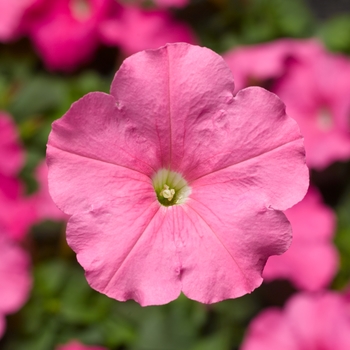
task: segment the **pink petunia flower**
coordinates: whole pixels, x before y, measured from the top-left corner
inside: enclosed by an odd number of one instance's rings
[[[311,291],[315,291],[327,286],[335,275],[337,271],[339,260],[338,253],[335,247],[331,241],[335,232],[335,216],[331,209],[323,204],[321,197],[315,188],[310,188],[308,193],[302,201],[290,209],[288,209],[285,213],[293,228],[293,240],[291,246],[287,252],[280,256],[273,256],[269,258],[264,270],[263,277],[267,280],[271,280],[277,278],[286,278],[292,281],[297,287]]]
[[[141,49],[158,47],[168,42],[180,41],[195,42],[194,36],[189,27],[174,20],[166,10],[157,10],[147,11],[135,6],[131,6],[112,0],[36,0],[35,4],[25,14],[22,19],[22,26],[32,39],[35,47],[46,65],[50,70],[57,70],[69,72],[75,70],[78,66],[91,60],[101,41],[111,45],[117,45],[128,55]]]
[[[115,1],[107,0],[51,0],[40,3],[26,18],[28,30],[36,48],[43,59],[47,67],[52,70],[71,71],[77,68],[80,64],[88,62],[92,57],[100,42],[99,35],[99,24],[108,14]]]
[[[129,55],[145,49],[154,49],[167,43],[178,42],[182,42],[195,43],[196,41],[191,30],[186,24],[176,21],[171,17],[170,13],[164,10],[146,10],[133,6],[124,6],[113,16],[102,23],[100,29],[103,42],[109,45],[118,45],[126,55]]]
[[[320,43],[314,40],[301,40],[284,39],[275,42],[244,48],[239,48],[224,55],[226,60],[235,75],[238,88],[257,83],[267,85],[271,90],[281,97],[286,104],[288,114],[297,121],[305,138],[305,143],[307,162],[310,167],[321,170],[335,161],[350,159],[350,129],[348,118],[350,111],[350,60],[345,57],[332,54],[327,52]]]
[[[143,51],[125,60],[112,83],[110,95],[98,92],[88,94],[73,105],[61,119],[55,122],[49,138],[47,151],[50,193],[58,206],[71,217],[67,229],[67,239],[85,270],[88,283],[97,290],[119,300],[134,299],[142,305],[163,304],[177,298],[181,291],[191,299],[209,303],[240,296],[251,291],[262,283],[261,272],[269,255],[284,253],[290,243],[291,233],[289,222],[281,211],[290,207],[303,197],[308,187],[308,171],[305,165],[302,137],[294,120],[286,116],[283,103],[274,95],[261,88],[248,88],[233,96],[233,78],[222,58],[208,49],[181,43],[167,45],[157,50]]]
[[[274,349],[293,350],[308,349],[337,350],[346,350],[350,349],[350,311],[349,306],[340,294],[328,291],[321,294],[299,294],[291,298],[283,310],[275,308],[270,308],[265,310],[255,318],[249,327],[240,350],[269,350]]]
[[[68,343],[67,344],[56,347],[56,350],[108,350],[104,347],[98,346],[91,346],[85,345],[77,341],[72,341]]]
[[[0,234],[0,338],[5,330],[5,323],[4,316],[11,313],[18,311],[27,300],[31,286],[31,277],[29,271],[29,257],[24,251],[12,242],[1,231]]]
[[[306,158],[309,166],[320,170],[337,160],[346,160],[350,158],[350,125],[349,121],[350,109],[350,60],[344,56],[323,53],[303,64],[293,62],[290,66],[286,75],[277,82],[274,91],[283,98],[286,104],[288,113],[297,121],[305,138]]]

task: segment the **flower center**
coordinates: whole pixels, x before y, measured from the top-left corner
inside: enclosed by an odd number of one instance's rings
[[[168,169],[160,169],[152,178],[153,186],[157,195],[158,202],[164,206],[169,206],[178,204],[182,204],[186,201],[188,197],[191,192],[191,189],[186,180],[179,173],[172,171]]]

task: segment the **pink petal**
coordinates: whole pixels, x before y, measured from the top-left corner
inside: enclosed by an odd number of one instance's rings
[[[85,270],[87,279],[91,286],[97,290],[121,301],[133,299],[142,305],[157,305],[167,303],[175,299],[179,296],[181,289],[180,273],[181,265],[176,251],[174,225],[173,219],[166,209],[150,198],[144,203],[132,196],[126,196],[124,202],[120,200],[112,206],[106,208],[102,205],[87,213],[74,216],[69,220],[67,234],[69,244],[77,253],[78,260]]]
[[[260,88],[247,88],[238,93],[219,120],[222,126],[216,133],[207,133],[204,141],[200,138],[201,133],[195,129],[189,131],[187,139],[193,143],[197,143],[196,154],[202,163],[188,155],[186,159],[191,159],[185,172],[198,179],[195,182],[196,186],[222,192],[229,189],[235,195],[249,192],[263,203],[266,207],[281,210],[286,209],[301,199],[308,186],[308,171],[305,165],[304,157],[303,142],[296,123],[286,115],[283,103],[274,95]],[[296,191],[291,191],[292,186]]]
[[[182,161],[192,164],[203,160],[203,153],[207,154],[206,149],[206,144],[198,147],[199,140],[186,140],[187,132],[193,129],[200,133],[205,143],[206,131],[210,132],[213,128],[213,123],[208,124],[207,119],[216,117],[220,112],[220,106],[227,108],[227,102],[232,100],[233,81],[229,71],[220,57],[208,49],[181,43],[168,45],[158,50],[140,52],[125,60],[120,69],[116,74],[111,87],[111,92],[120,107],[122,113],[129,119],[130,129],[134,131],[133,138],[140,137],[138,153],[148,160],[148,149],[159,149],[160,154],[155,154],[161,162],[155,163],[154,154],[148,161],[153,161],[152,167],[157,170],[161,167],[169,167],[184,174],[184,166],[180,167]],[[193,177],[186,171],[186,180],[191,181]],[[149,140],[149,144],[144,146],[144,140]],[[198,64],[198,57],[201,57],[201,64]]]
[[[235,298],[250,292],[259,286],[262,282],[261,273],[267,258],[272,254],[278,254],[287,249],[291,238],[291,231],[289,223],[282,213],[265,207],[250,196],[244,195],[234,196],[230,190],[219,194],[214,190],[200,193],[193,185],[193,194],[184,207],[179,207],[183,212],[183,219],[174,218],[174,222],[182,224],[175,230],[181,238],[179,251],[182,264],[182,289],[185,295],[192,299],[207,303],[217,302],[229,298]]]

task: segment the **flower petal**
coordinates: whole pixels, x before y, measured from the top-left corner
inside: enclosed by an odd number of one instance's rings
[[[233,83],[232,74],[220,56],[208,49],[181,43],[167,45],[161,49],[140,52],[126,59],[116,75],[111,87],[111,93],[117,100],[123,113],[129,116],[130,122],[141,136],[145,134],[151,139],[154,146],[162,150],[161,155],[161,167],[167,167],[177,171],[181,169],[180,165],[185,156],[190,156],[189,162],[193,161],[193,157],[201,158],[204,150],[197,147],[198,141],[194,144],[192,139],[186,140],[188,131],[194,128],[202,130],[201,120],[211,118],[222,104],[232,99]],[[200,56],[202,64],[197,64]],[[206,137],[203,132],[201,136]],[[144,149],[140,149],[141,154]]]
[[[264,207],[249,195],[232,196],[229,192],[218,194],[215,190],[197,194],[194,187],[194,193],[183,208],[188,218],[185,227],[179,231],[184,243],[181,249],[182,276],[183,292],[190,298],[207,303],[217,302],[227,298],[234,298],[250,292],[259,286],[262,281],[261,273],[268,256],[275,254],[280,254],[288,248],[291,240],[291,226],[283,213]]]
[[[167,214],[167,208],[160,206],[157,201],[145,206],[137,200],[125,202],[121,205],[112,204],[108,207],[104,206],[96,208],[90,212],[73,216],[68,223],[67,233],[68,243],[77,253],[78,262],[85,268],[87,280],[93,288],[109,296],[121,301],[133,299],[142,305],[155,305],[167,303],[177,298],[181,290],[181,283],[179,277],[180,269],[174,242],[174,224]]]
[[[185,171],[197,180],[189,184],[195,188],[210,186],[211,191],[219,193],[229,191],[232,197],[240,193],[249,191],[253,197],[258,197],[265,206],[280,210],[284,210],[302,199],[308,187],[308,170],[305,164],[305,157],[302,138],[294,120],[286,116],[283,103],[273,94],[259,88],[248,88],[239,92],[235,98],[231,109],[227,114],[226,131],[221,137],[214,134],[205,142],[207,155],[204,155],[204,149],[195,153],[203,153],[197,162],[193,160],[192,165],[188,164],[191,168]]]

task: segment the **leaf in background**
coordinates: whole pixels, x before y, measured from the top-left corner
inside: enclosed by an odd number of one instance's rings
[[[338,226],[336,235],[335,239],[335,243],[339,251],[340,255],[340,266],[338,274],[334,280],[333,287],[337,289],[341,289],[347,287],[350,282],[350,214],[350,188],[345,193],[342,201],[338,205],[336,209],[338,220]]]
[[[350,54],[350,14],[346,14],[338,16],[332,18],[320,26],[319,34],[327,47],[332,51],[340,52]]]
[[[55,78],[51,76],[41,74],[39,75],[34,75],[22,85],[9,106],[9,111],[17,120],[21,122],[26,119],[32,117],[33,115],[44,114],[58,109],[68,101],[68,89],[64,80]]]

